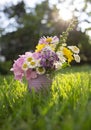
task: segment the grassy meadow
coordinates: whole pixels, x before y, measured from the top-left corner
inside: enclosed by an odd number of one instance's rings
[[[91,67],[89,66],[80,66],[76,67],[71,67],[60,71],[56,74],[51,87],[46,91],[43,90],[37,93],[33,91],[30,93],[27,88],[27,83],[25,80],[24,84],[17,81],[15,81],[13,76],[0,76],[0,130],[91,130]]]

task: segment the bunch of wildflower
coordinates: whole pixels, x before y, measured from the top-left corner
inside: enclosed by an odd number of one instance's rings
[[[41,75],[50,73],[58,69],[63,67],[65,63],[69,65],[74,59],[76,62],[80,62],[79,51],[80,51],[78,47],[74,46],[67,46],[65,40],[66,42],[66,40],[68,33],[71,29],[70,25],[69,27],[66,32],[67,33],[63,33],[63,38],[61,35],[60,40],[57,36],[51,37],[44,37],[40,38],[40,39],[37,46],[36,47],[35,52],[31,53],[32,52],[27,52],[23,55],[22,55],[14,62],[13,67],[11,70],[14,72],[15,78],[16,79],[21,81],[24,76],[25,76],[27,80],[31,79],[32,78],[37,78],[38,75]],[[72,25],[73,27],[73,24]]]

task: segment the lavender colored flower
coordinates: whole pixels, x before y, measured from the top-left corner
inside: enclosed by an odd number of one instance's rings
[[[46,50],[41,53],[41,58],[40,62],[41,66],[43,66],[45,68],[50,68],[50,69],[54,68],[54,63],[57,61],[59,61],[59,59],[56,53],[50,50]]]

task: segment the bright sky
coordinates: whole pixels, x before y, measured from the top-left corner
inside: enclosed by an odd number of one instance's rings
[[[35,6],[35,3],[39,3],[43,0],[24,0],[27,4],[28,2],[28,5],[32,7]],[[11,2],[15,4],[19,1],[22,1],[20,0],[0,0],[0,6],[3,5],[4,5]]]
[[[65,0],[67,1],[63,4],[57,4],[57,0],[50,0],[50,5],[53,4],[55,4],[56,3],[58,8],[60,9],[60,13],[62,14],[60,14],[64,20],[70,19],[70,18],[72,14],[71,14],[75,7],[79,10],[81,10],[84,6],[84,2],[83,1],[85,0],[74,0],[74,5],[70,5],[69,2],[70,4],[70,0]],[[4,4],[5,5],[6,5],[10,3],[16,4],[18,1],[22,1],[20,0],[0,0],[0,8],[2,8]],[[24,0],[27,6],[28,5],[30,7],[34,7],[36,3],[42,3],[40,2],[44,0]],[[76,16],[80,16],[79,19],[79,20],[83,21],[81,20],[87,19],[91,20],[91,18],[90,18],[84,13],[78,14],[80,13],[76,14]],[[82,23],[78,25],[82,28],[82,30],[83,32],[85,28],[90,27],[91,27],[91,25],[90,25],[85,22]],[[89,7],[89,4],[87,9],[88,11],[91,10],[91,4]],[[10,21],[13,22],[15,21]],[[71,6],[68,6],[69,5]]]

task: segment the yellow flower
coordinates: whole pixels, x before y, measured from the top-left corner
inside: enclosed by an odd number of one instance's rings
[[[74,59],[72,55],[74,54],[70,51],[70,50],[65,47],[63,49],[63,53],[66,58],[67,58],[69,63]]]
[[[47,45],[45,44],[38,44],[36,47],[36,50],[34,51],[39,52]]]
[[[74,60],[73,56],[69,56],[68,60],[69,64],[72,60]]]
[[[48,37],[46,38],[46,42],[47,42],[51,43],[52,41],[52,37]]]

